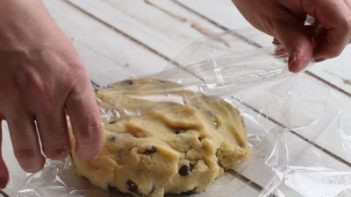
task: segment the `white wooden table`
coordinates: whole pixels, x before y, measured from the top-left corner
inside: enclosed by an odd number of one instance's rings
[[[56,21],[73,41],[84,62],[88,68],[92,81],[99,85],[105,85],[114,81],[117,74],[122,78],[130,72],[137,74],[147,74],[159,71],[172,62],[174,57],[187,45],[204,36],[229,30],[249,26],[229,0],[73,0],[45,0],[46,4]],[[344,174],[351,170],[350,138],[351,134],[351,70],[351,47],[348,47],[340,57],[315,65],[302,74],[313,81],[324,83],[323,87],[342,110],[338,119],[321,133],[294,131],[288,131],[288,146],[307,147],[304,157],[289,158],[301,166],[320,166]],[[290,176],[291,180],[288,180],[277,189],[276,193],[277,197],[281,191],[287,196],[351,196],[351,188],[347,191],[337,190],[339,186],[351,187],[351,175],[342,177],[336,182],[325,183],[321,180],[316,180],[312,174],[307,175],[300,169],[297,174]],[[264,172],[253,168],[245,170],[239,178],[237,185],[247,186],[240,191],[240,196],[257,196],[264,187]],[[14,158],[9,140],[7,126],[3,124],[4,138],[4,154],[11,173],[11,185],[22,183],[25,174],[19,167]],[[304,177],[307,185],[300,185],[301,189],[298,194],[289,188],[295,176]],[[344,194],[326,193],[333,189]],[[4,189],[8,194],[15,195],[14,191]],[[329,172],[324,169],[320,169],[324,174]],[[252,183],[246,185],[248,180]]]

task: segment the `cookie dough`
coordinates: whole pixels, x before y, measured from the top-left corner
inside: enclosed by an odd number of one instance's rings
[[[113,115],[107,120],[103,122],[103,149],[96,159],[89,161],[78,160],[74,152],[72,154],[78,173],[86,177],[94,184],[104,189],[116,190],[138,196],[163,197],[165,193],[180,194],[189,194],[204,191],[207,185],[223,174],[224,170],[228,170],[234,167],[237,162],[246,158],[249,153],[246,133],[242,119],[238,110],[228,103],[217,97],[207,96],[187,90],[178,84],[154,79],[140,79],[136,80],[128,80],[116,83],[107,88],[96,91],[97,98],[101,100],[102,106],[111,110]]]

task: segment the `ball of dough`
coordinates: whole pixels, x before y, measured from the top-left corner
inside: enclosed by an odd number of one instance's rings
[[[207,185],[223,174],[224,170],[232,169],[236,162],[245,159],[249,152],[247,142],[247,136],[242,119],[238,110],[228,103],[220,98],[192,92],[175,83],[151,79],[139,79],[137,80],[128,80],[116,83],[104,89],[99,90],[96,94],[103,104],[105,108],[109,108],[112,116],[103,123],[103,147],[101,153],[93,160],[87,161],[79,160],[74,152],[72,154],[78,173],[86,177],[94,184],[104,189],[117,190],[137,196],[163,197],[165,193],[180,194],[189,194],[204,191]]]

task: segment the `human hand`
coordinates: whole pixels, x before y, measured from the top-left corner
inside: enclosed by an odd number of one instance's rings
[[[351,0],[286,0],[233,0],[240,11],[250,23],[260,30],[274,37],[285,46],[289,54],[289,69],[293,72],[298,72],[305,68],[312,58],[318,61],[338,56],[351,39]],[[317,20],[312,26],[305,26],[304,24],[307,14],[313,17]]]
[[[70,148],[65,111],[69,114],[77,144],[77,154],[83,159],[91,159],[98,153],[101,143],[99,114],[91,85],[84,66],[83,66],[70,41],[57,26],[49,15],[41,1],[35,0],[18,1],[8,0],[1,0],[0,6],[0,120],[6,120],[9,126],[11,139],[15,155],[22,168],[28,172],[34,172],[40,170],[46,161],[42,151],[49,159],[63,159],[69,154]],[[8,172],[2,157],[0,157],[0,187],[5,187],[8,181]],[[42,150],[41,149],[39,138],[41,142]]]

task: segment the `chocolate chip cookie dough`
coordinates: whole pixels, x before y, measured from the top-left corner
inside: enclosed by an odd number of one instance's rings
[[[238,110],[220,98],[207,96],[189,91],[178,84],[154,79],[140,79],[136,80],[128,80],[116,83],[105,89],[99,90],[96,94],[101,101],[114,109],[116,113],[112,118],[103,123],[103,149],[96,159],[89,161],[79,160],[73,152],[72,156],[79,174],[86,177],[94,184],[104,189],[116,190],[138,196],[162,197],[165,193],[182,194],[189,194],[204,191],[207,185],[223,174],[224,170],[228,170],[234,166],[236,162],[245,159],[249,153],[246,133],[242,119]]]

